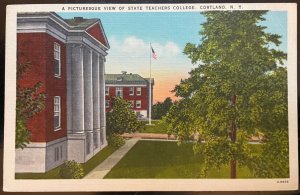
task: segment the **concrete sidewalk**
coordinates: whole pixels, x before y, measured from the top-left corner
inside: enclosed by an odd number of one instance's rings
[[[176,140],[176,137],[173,135],[164,134],[152,133],[125,133],[121,135],[125,138],[133,138],[150,139],[159,139],[172,140]]]
[[[88,174],[83,178],[86,179],[101,179],[117,164],[132,147],[136,144],[139,139],[138,138],[134,138],[132,139],[126,140],[125,145],[124,145],[112,154],[105,160],[94,169]]]

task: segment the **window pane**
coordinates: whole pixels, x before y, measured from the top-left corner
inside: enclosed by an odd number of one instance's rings
[[[141,88],[139,86],[137,89],[137,93],[136,91],[137,95],[141,95]]]
[[[54,129],[58,129],[60,126],[60,121],[61,119],[60,120],[61,115],[60,108],[61,104],[60,102],[60,98],[59,96],[55,96],[54,99]]]
[[[55,75],[60,75],[60,67],[59,60],[54,60],[55,62]]]
[[[54,43],[54,70],[55,76],[60,76],[60,67],[61,69],[60,64],[60,45],[58,43]]]
[[[132,95],[134,94],[134,88],[132,87],[131,86],[129,90],[131,91],[129,92],[131,96]]]
[[[59,116],[54,116],[54,126],[55,128],[59,128],[60,127],[59,120]]]

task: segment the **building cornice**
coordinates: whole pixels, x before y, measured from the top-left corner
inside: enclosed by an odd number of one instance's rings
[[[147,85],[145,84],[120,84],[122,83],[118,84],[107,84],[106,82],[105,86],[110,87],[116,87],[120,86],[125,87],[123,86],[127,87],[125,86],[135,87],[133,86],[140,87],[147,87]]]
[[[67,37],[76,36],[82,36],[82,43],[89,45],[90,47],[104,55],[107,55],[106,50],[110,49],[107,47],[90,34],[85,30],[71,29],[67,23],[63,21],[60,17],[53,13],[51,13],[45,16],[44,15],[28,16],[18,16],[17,24],[17,33],[38,33],[43,32],[48,34],[56,38],[65,43],[74,43]],[[95,24],[99,24],[98,20]],[[101,30],[104,33],[102,28]],[[105,36],[106,41],[108,42]],[[101,29],[102,27],[100,23]]]

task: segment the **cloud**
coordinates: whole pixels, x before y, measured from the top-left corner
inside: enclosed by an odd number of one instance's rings
[[[113,37],[110,40],[111,49],[110,53],[114,56],[119,55],[117,56],[122,56],[126,55],[129,57],[147,58],[149,57],[150,47],[150,43],[148,43],[142,39],[138,38],[134,36],[130,36],[125,38],[125,39],[120,41]],[[175,43],[171,41],[169,41],[164,44],[159,43],[155,42],[151,44],[157,54],[159,58],[165,59],[169,57],[174,57],[180,53],[180,51],[179,46]]]
[[[181,78],[187,78],[188,74],[192,67],[190,60],[182,52],[178,45],[173,41],[167,41],[164,43],[154,42],[151,44],[158,57],[157,60],[152,59],[152,76],[155,80],[154,93],[154,101],[162,101],[169,96],[174,98],[174,94],[170,93],[174,86],[179,83]],[[109,37],[109,40],[111,48],[107,57],[106,66],[106,73],[121,73],[122,70],[132,73],[138,74],[144,77],[149,77],[150,53],[150,43],[142,39],[135,36],[129,36],[121,40],[114,37]]]

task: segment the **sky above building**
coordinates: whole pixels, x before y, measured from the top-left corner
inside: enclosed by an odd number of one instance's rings
[[[181,79],[188,78],[188,72],[192,69],[198,66],[191,64],[187,56],[182,53],[187,42],[198,44],[200,43],[199,31],[201,30],[201,24],[205,21],[205,17],[198,12],[132,12],[116,13],[86,12],[82,13],[78,12],[71,13],[57,13],[62,17],[66,19],[79,16],[86,18],[99,18],[104,28],[110,47],[106,61],[106,73],[121,73],[121,71],[138,74],[144,77],[150,77],[150,42],[157,55],[157,59],[151,59],[151,76],[155,79],[154,93],[154,102],[163,101],[166,97],[170,97],[175,100],[176,98],[171,91],[177,83],[178,85]],[[282,36],[281,40],[282,44],[277,48],[287,52],[287,12],[271,11],[265,15],[266,20],[260,23],[267,27],[265,32],[275,33]]]

